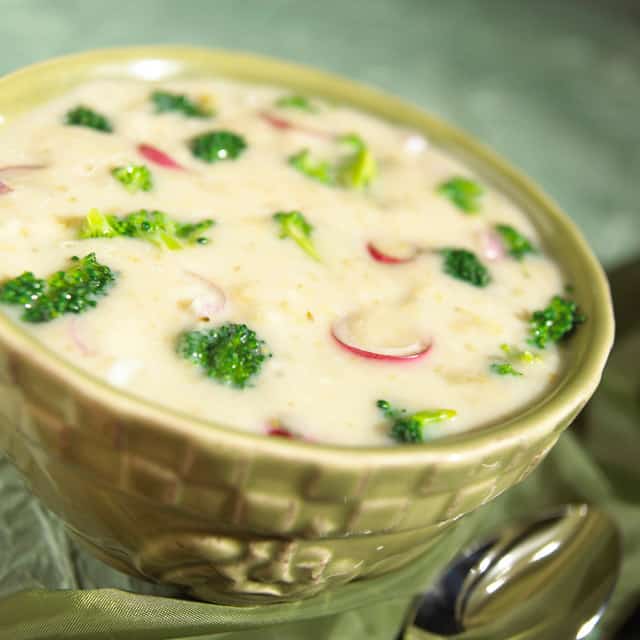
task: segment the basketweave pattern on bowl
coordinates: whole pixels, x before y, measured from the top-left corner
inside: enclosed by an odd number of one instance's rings
[[[89,474],[95,481],[158,503],[192,512],[201,517],[223,518],[228,530],[247,529],[257,532],[317,537],[351,534],[379,530],[381,521],[386,531],[423,527],[451,520],[482,505],[530,473],[558,437],[554,433],[541,440],[530,440],[509,451],[501,451],[472,465],[466,460],[443,460],[425,467],[408,469],[359,467],[328,470],[292,463],[275,476],[271,461],[263,454],[252,458],[242,452],[205,448],[178,435],[152,431],[152,425],[119,419],[95,408],[88,399],[73,396],[65,387],[53,385],[47,393],[47,380],[25,362],[15,362],[11,368],[15,379],[12,385],[3,385],[4,393],[24,398],[19,413],[19,433],[31,446],[38,447]]]
[[[430,528],[359,536],[356,546],[353,537],[316,539],[252,537],[240,532],[215,533],[215,522],[208,522],[207,531],[193,531],[204,526],[202,520],[186,513],[180,519],[163,514],[162,519],[171,521],[166,533],[159,533],[157,504],[145,498],[123,495],[116,486],[98,488],[85,470],[52,456],[45,456],[30,465],[30,477],[34,491],[64,517],[72,533],[101,557],[125,572],[152,580],[186,587],[201,598],[232,604],[246,604],[257,601],[276,602],[310,597],[326,589],[338,586],[354,579],[376,575],[402,567],[435,545],[453,524],[441,523]],[[35,460],[44,451],[25,438],[19,437],[13,442]],[[87,522],[80,520],[80,514],[90,512],[90,505],[95,509]],[[111,523],[105,530],[95,525],[105,521]],[[123,514],[135,514],[135,518],[121,518]],[[117,505],[116,514],[110,510],[110,505]],[[55,483],[48,482],[50,476],[56,479]],[[70,511],[65,503],[74,505]]]

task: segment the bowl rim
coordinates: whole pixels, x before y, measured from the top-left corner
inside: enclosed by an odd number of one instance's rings
[[[236,429],[192,416],[147,400],[116,388],[69,363],[42,344],[4,314],[0,314],[0,344],[93,402],[122,417],[145,423],[174,435],[191,438],[211,446],[246,450],[254,454],[258,445],[261,453],[317,464],[353,468],[354,456],[376,466],[422,464],[432,459],[474,457],[532,437],[537,439],[548,434],[550,424],[557,426],[579,410],[593,393],[600,379],[613,342],[614,322],[609,286],[603,270],[578,228],[560,208],[529,179],[492,151],[462,131],[405,99],[393,96],[381,90],[327,71],[258,54],[185,45],[149,45],[99,49],[66,55],[35,63],[0,77],[0,95],[14,83],[27,86],[39,77],[75,68],[87,73],[86,81],[92,79],[91,70],[112,68],[115,77],[141,79],[134,64],[149,60],[170,62],[166,77],[142,78],[148,81],[185,79],[184,71],[204,64],[212,75],[239,80],[257,77],[254,81],[297,89],[304,87],[320,95],[338,97],[341,102],[407,126],[407,120],[412,120],[411,126],[428,138],[438,138],[459,146],[482,166],[488,168],[537,207],[571,246],[586,281],[591,298],[589,321],[582,328],[585,347],[562,375],[561,383],[544,398],[507,420],[409,447],[377,446],[348,446],[269,437]],[[30,106],[45,102],[53,96],[45,95]],[[0,96],[0,129],[4,122]],[[122,64],[128,65],[129,73],[122,73]],[[69,88],[80,82],[72,81]]]

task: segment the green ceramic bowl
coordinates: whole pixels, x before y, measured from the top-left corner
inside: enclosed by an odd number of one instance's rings
[[[105,561],[122,570],[151,580],[182,585],[202,599],[226,603],[274,602],[308,597],[353,580],[380,575],[405,565],[447,539],[455,522],[529,475],[591,396],[600,378],[613,338],[613,318],[607,282],[602,270],[575,226],[527,179],[465,135],[407,103],[351,81],[311,69],[246,54],[177,47],[152,47],[97,51],[49,61],[0,79],[0,126],[29,109],[91,78],[135,78],[149,81],[215,74],[253,82],[284,84],[297,91],[352,105],[415,129],[465,161],[489,183],[506,192],[530,214],[550,252],[560,261],[589,320],[568,344],[567,368],[548,397],[506,422],[420,446],[351,449],[252,435],[201,421],[149,403],[115,389],[62,361],[7,319],[0,316],[0,443],[27,477],[35,493],[66,522],[70,530]]]

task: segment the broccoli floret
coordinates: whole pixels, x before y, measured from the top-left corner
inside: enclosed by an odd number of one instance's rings
[[[551,342],[558,342],[565,339],[571,335],[578,325],[584,322],[586,318],[580,311],[576,303],[560,296],[554,296],[546,308],[533,312],[529,325],[529,343],[543,349]]]
[[[529,364],[534,362],[538,362],[542,360],[541,356],[528,350],[522,350],[516,347],[503,343],[499,347],[507,357],[512,360],[516,360],[526,364]]]
[[[0,301],[6,304],[26,307],[31,304],[39,298],[45,293],[47,285],[46,281],[42,279],[36,278],[32,272],[26,272],[21,275],[13,279],[7,281],[0,285]]]
[[[339,142],[350,147],[352,151],[334,164],[327,161],[318,161],[313,159],[309,150],[304,149],[288,158],[289,164],[300,172],[313,179],[329,186],[340,186],[344,188],[361,189],[369,185],[377,173],[377,165],[375,159],[363,140],[356,134],[347,134],[339,138]]]
[[[534,362],[538,362],[542,360],[539,354],[535,354],[528,350],[522,350],[517,347],[506,344],[501,344],[500,348],[504,354],[506,360],[494,362],[489,365],[490,371],[498,375],[507,376],[505,375],[520,376],[524,375],[522,372],[514,367],[514,363],[529,365]]]
[[[508,253],[517,260],[522,260],[526,254],[532,254],[537,252],[535,248],[530,241],[509,225],[500,224],[495,226],[495,230],[500,234],[503,243]]]
[[[325,161],[315,161],[311,156],[309,149],[304,149],[299,152],[289,157],[288,162],[293,167],[310,178],[327,185],[333,185],[335,180],[332,168],[329,162]]]
[[[476,287],[486,287],[491,281],[491,277],[488,270],[478,259],[475,254],[467,250],[462,249],[446,248],[441,251],[444,259],[443,264],[443,271],[455,278],[462,280]]]
[[[337,177],[339,184],[347,188],[360,189],[369,185],[375,177],[377,173],[377,164],[373,155],[364,142],[357,134],[348,134],[340,138],[340,142],[353,148],[353,152],[343,159],[340,163],[338,168]]]
[[[522,372],[515,369],[511,363],[507,362],[494,362],[496,363],[491,363],[489,368],[492,372],[502,376],[508,375],[515,376],[523,376]]]
[[[205,162],[212,163],[219,161],[236,159],[243,153],[247,146],[245,139],[241,136],[229,131],[222,130],[205,133],[197,136],[190,141],[190,148],[193,155]]]
[[[121,235],[116,229],[117,216],[105,215],[97,209],[93,207],[88,213],[83,221],[79,231],[79,236],[81,239],[94,238],[112,238]]]
[[[82,258],[75,256],[71,258],[72,265],[65,271],[57,271],[46,280],[36,278],[33,273],[27,272],[0,285],[0,302],[23,308],[21,319],[28,322],[36,323],[47,322],[67,313],[80,314],[96,306],[98,297],[105,295],[109,286],[115,281],[116,276],[109,267],[98,262],[93,252]]]
[[[123,185],[129,192],[134,193],[138,191],[143,191],[147,192],[151,190],[153,186],[152,174],[148,168],[144,165],[137,165],[129,164],[124,166],[115,168],[111,170],[111,175]]]
[[[279,98],[275,103],[276,106],[282,108],[293,108],[310,112],[316,112],[317,110],[311,103],[308,98],[301,95],[289,95]]]
[[[213,329],[202,331],[186,331],[179,335],[177,343],[177,352],[183,357],[203,369],[207,376],[222,384],[241,389],[247,386],[259,373],[265,360],[271,356],[266,347],[265,342],[258,337],[256,333],[244,324],[229,323]]]
[[[483,187],[468,178],[460,177],[454,177],[442,183],[437,188],[437,192],[445,196],[460,209],[466,213],[475,213],[479,211],[480,207],[480,201],[484,193]]]
[[[296,242],[300,248],[317,261],[321,260],[311,238],[313,227],[305,218],[301,212],[297,211],[291,211],[289,212],[278,212],[273,215],[273,219],[278,223],[280,230],[280,238],[290,238]]]
[[[193,101],[183,94],[175,94],[163,91],[156,91],[151,94],[151,99],[155,106],[156,113],[162,113],[175,111],[179,112],[188,117],[203,118],[208,118],[214,115],[214,111],[206,106]]]
[[[425,428],[429,425],[446,421],[454,418],[457,414],[455,410],[443,409],[425,410],[409,415],[405,409],[400,410],[393,407],[385,400],[378,400],[376,405],[387,419],[391,421],[391,425],[390,434],[391,438],[399,442],[417,443],[424,442],[429,434],[425,433]]]
[[[210,240],[201,234],[215,224],[214,220],[208,219],[193,223],[189,222],[179,222],[172,219],[165,213],[160,211],[143,209],[120,217],[113,215],[104,214],[96,209],[92,209],[85,218],[79,232],[80,239],[126,237],[145,240],[158,246],[173,250],[177,250],[193,244],[207,244]]]
[[[188,244],[196,243],[202,245],[209,244],[209,238],[200,234],[214,226],[215,221],[211,219],[206,219],[201,221],[192,223],[181,223],[175,222],[175,232],[177,237],[182,241]]]
[[[112,125],[106,117],[87,107],[80,105],[66,113],[65,120],[65,124],[72,126],[81,126],[91,128],[101,132],[110,133],[113,131]]]

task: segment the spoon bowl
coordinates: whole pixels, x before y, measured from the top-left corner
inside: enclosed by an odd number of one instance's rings
[[[622,554],[620,537],[616,526],[608,515],[598,508],[582,504],[566,506],[533,519],[506,527],[490,539],[463,553],[446,569],[438,583],[417,602],[413,612],[413,626],[404,636],[406,640],[447,637],[468,640],[498,640],[510,638],[521,640],[580,640],[587,637],[601,617],[618,578]]]

